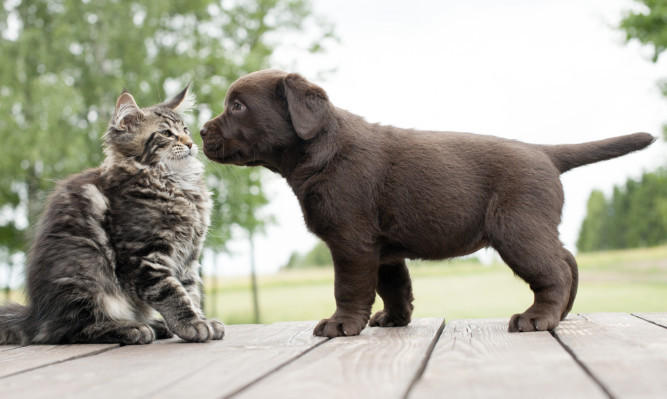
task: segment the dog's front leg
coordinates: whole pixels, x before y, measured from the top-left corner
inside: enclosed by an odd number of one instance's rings
[[[335,290],[336,310],[330,318],[321,320],[314,330],[314,335],[327,337],[350,336],[359,334],[369,321],[371,310],[375,297],[375,288],[377,284],[378,268],[378,258],[373,253],[351,254],[336,250],[332,248],[332,254],[334,262],[335,276]]]

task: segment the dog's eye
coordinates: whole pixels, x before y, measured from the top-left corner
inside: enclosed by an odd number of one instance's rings
[[[236,111],[240,111],[244,109],[245,107],[244,105],[237,101],[236,100],[232,106],[232,110]]]

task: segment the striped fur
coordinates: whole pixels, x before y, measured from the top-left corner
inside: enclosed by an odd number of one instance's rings
[[[116,342],[124,344],[143,344],[175,334],[186,340],[199,342],[222,338],[225,329],[221,322],[206,319],[200,308],[201,295],[198,260],[208,227],[211,204],[210,195],[202,181],[203,166],[195,157],[197,150],[179,114],[188,95],[186,89],[171,101],[141,110],[127,91],[118,98],[115,114],[104,137],[106,158],[101,166],[70,177],[59,183],[50,197],[36,231],[26,265],[28,306],[12,304],[0,308],[0,343],[27,344],[89,343]],[[156,311],[163,317],[159,320]]]

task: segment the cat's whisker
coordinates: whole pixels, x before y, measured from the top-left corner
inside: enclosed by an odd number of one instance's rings
[[[232,174],[240,184],[241,180],[240,178],[235,172],[234,166],[230,165],[224,165]]]
[[[220,169],[220,164],[218,164],[207,159],[205,159],[207,165],[211,165],[216,171],[218,175],[222,176],[223,174],[223,173]]]

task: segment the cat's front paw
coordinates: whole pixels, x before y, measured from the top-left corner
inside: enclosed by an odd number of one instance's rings
[[[181,322],[172,328],[173,332],[181,338],[187,341],[194,342],[205,342],[212,339],[215,340],[221,339],[224,335],[224,325],[218,321],[209,321],[205,319],[197,319],[186,322]]]
[[[208,320],[214,332],[214,333],[211,338],[213,340],[219,340],[223,338],[225,334],[225,328],[224,324],[220,321],[216,320]]]

